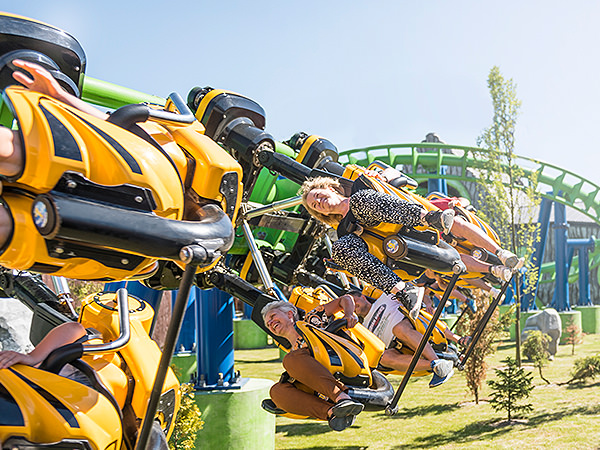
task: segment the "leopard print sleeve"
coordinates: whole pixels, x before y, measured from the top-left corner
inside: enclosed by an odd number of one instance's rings
[[[401,224],[411,227],[421,224],[421,214],[423,210],[421,206],[388,194],[369,189],[365,189],[357,192],[350,196],[349,204],[350,210],[360,224],[366,226],[375,226],[381,222]]]
[[[392,288],[399,282],[403,280],[391,270],[391,269],[369,252],[367,244],[358,236],[354,234],[348,234],[335,241],[332,246],[332,258],[335,263],[354,276],[382,290],[387,293],[391,293]]]

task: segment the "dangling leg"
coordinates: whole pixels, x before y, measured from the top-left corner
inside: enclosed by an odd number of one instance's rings
[[[380,360],[381,365],[402,372],[406,372],[410,364],[413,355],[403,354],[395,349],[385,349]],[[424,358],[420,358],[417,363],[414,369],[416,371],[426,371],[431,370],[431,361]]]
[[[456,237],[462,238],[467,240],[472,244],[487,250],[498,257],[502,263],[512,269],[518,269],[522,267],[525,260],[517,257],[513,252],[503,249],[492,239],[477,226],[467,221],[460,217],[456,217],[452,226],[451,231]]]

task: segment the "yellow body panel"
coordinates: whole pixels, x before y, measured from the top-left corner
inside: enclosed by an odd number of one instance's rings
[[[25,145],[25,169],[14,185],[35,193],[48,192],[54,187],[65,171],[76,171],[96,183],[109,186],[128,183],[151,190],[157,205],[154,212],[160,216],[179,220],[183,214],[183,193],[179,175],[163,153],[144,140],[116,125],[94,117],[39,93],[16,87],[9,87],[5,91],[12,104]],[[54,134],[59,129],[71,135],[73,141],[61,135],[56,137],[57,142],[74,142],[68,150],[55,149],[50,122],[55,123],[57,119],[62,126],[54,127]]]
[[[113,444],[117,450],[121,445],[121,424],[119,415],[114,406],[102,395],[90,388],[72,380],[27,366],[17,365],[12,368],[0,370],[1,383],[16,401],[25,419],[25,426],[0,426],[0,443],[12,436],[20,436],[32,442],[41,443],[57,442],[66,439],[88,440],[94,449],[104,449]],[[46,392],[60,402],[53,404],[40,394],[40,389]]]
[[[86,256],[76,257],[68,252],[57,255],[53,248],[46,248],[47,242],[38,233],[31,218],[31,205],[34,195],[51,191],[66,171],[77,172],[96,184],[110,186],[127,184],[149,189],[156,204],[153,214],[169,219],[182,220],[184,212],[184,185],[186,181],[197,196],[228,207],[233,221],[241,203],[242,187],[242,169],[235,159],[213,141],[202,134],[204,127],[198,121],[188,125],[164,125],[150,121],[139,125],[161,146],[162,150],[121,127],[89,115],[47,96],[12,85],[4,91],[17,121],[25,151],[25,165],[22,173],[3,182],[6,187],[4,195],[13,216],[14,234],[8,247],[0,256],[0,265],[21,270],[41,271],[70,278],[107,281],[144,278],[150,276],[156,267],[156,258],[129,259],[127,252],[117,258],[122,260],[133,261],[126,267],[112,264],[94,254],[94,250],[82,252]],[[222,191],[223,175],[237,173],[237,185],[227,187],[237,193],[230,197],[228,206]],[[199,272],[209,270],[217,264],[216,260],[210,264],[198,268]]]
[[[316,327],[303,321],[296,322],[297,329],[302,335],[310,348],[314,358],[327,368],[331,373],[340,372],[349,377],[355,377],[359,375],[365,375],[371,378],[369,363],[361,347],[356,343]]]
[[[295,159],[296,161],[301,162],[303,161],[308,151],[314,142],[321,138],[320,136],[316,135],[310,135],[306,140],[300,149],[299,153],[298,154]]]
[[[126,375],[120,368],[120,359],[114,352],[113,354],[97,355],[85,355],[82,359],[94,369],[102,382],[113,395],[121,408],[123,408],[126,402],[128,386],[128,380]]]
[[[167,127],[178,145],[185,149],[194,159],[196,164],[195,173],[191,186],[199,196],[220,201],[224,210],[226,206],[220,188],[220,181],[226,173],[236,172],[238,177],[237,195],[235,213],[239,210],[243,189],[242,182],[242,169],[238,162],[211,139],[201,133],[204,129],[200,123],[196,122],[198,127]],[[234,216],[231,221],[236,221]]]
[[[136,414],[140,418],[144,417],[145,410],[154,381],[155,374],[159,364],[161,353],[156,342],[149,337],[147,330],[143,323],[152,319],[153,311],[145,301],[143,309],[139,310],[142,304],[139,300],[129,296],[131,331],[130,341],[118,351],[127,364],[135,381],[135,387],[131,403]],[[118,316],[112,309],[116,304],[116,293],[107,293],[105,294],[88,296],[82,303],[80,322],[87,327],[92,327],[101,332],[104,341],[111,341],[117,338],[119,334],[119,323]],[[179,383],[169,367],[163,388],[163,392],[173,389],[178,392]],[[180,400],[177,393],[176,400],[178,409]]]
[[[385,349],[384,343],[376,336],[361,324],[359,322],[355,327],[345,330],[358,342],[362,343],[363,348],[359,351],[365,357],[369,367],[374,368],[378,366],[381,357]],[[320,305],[327,303],[333,299],[323,289],[298,286],[294,288],[290,297],[290,302],[294,304],[299,308],[307,312]],[[336,313],[336,318],[342,318],[342,313]]]

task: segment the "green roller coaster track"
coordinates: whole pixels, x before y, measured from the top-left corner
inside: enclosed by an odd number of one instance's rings
[[[433,143],[420,143],[416,144],[400,144],[373,146],[364,148],[340,151],[340,162],[345,164],[350,163],[366,167],[375,160],[383,162],[395,167],[403,166],[403,172],[420,182],[433,178],[438,179],[443,178],[462,195],[469,197],[462,182],[475,182],[474,169],[484,168],[484,160],[491,151],[480,148]],[[523,176],[514,184],[518,188],[529,185],[531,179],[538,178],[537,191],[540,196],[566,205],[583,214],[600,226],[600,186],[558,166],[530,158],[514,155],[514,161],[523,171]],[[541,272],[543,276],[539,283],[553,283],[555,276],[555,262],[547,262],[542,265]],[[595,250],[590,253],[589,271],[600,268],[600,240],[596,240]],[[577,282],[578,272],[578,258],[574,256],[569,275],[569,283]],[[451,166],[460,169],[455,173],[443,173],[441,166]],[[600,270],[597,271],[597,278],[600,285]]]
[[[420,182],[430,178],[443,178],[450,182],[455,181],[462,182],[475,181],[473,169],[483,169],[485,160],[490,151],[480,148],[433,143],[420,143],[416,144],[404,144],[384,145],[340,151],[340,162],[366,166],[376,159],[396,167],[403,165],[405,173]],[[558,166],[530,158],[514,155],[514,163],[523,169],[523,176],[514,182],[517,188],[530,185],[530,179],[538,179],[537,192],[542,196],[566,205],[585,215],[600,226],[600,186]],[[459,168],[458,173],[446,174],[442,173],[441,166],[449,166]],[[420,166],[426,173],[418,172]]]

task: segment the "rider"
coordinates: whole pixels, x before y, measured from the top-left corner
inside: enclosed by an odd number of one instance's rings
[[[392,295],[396,295],[410,313],[412,318],[416,320],[420,307],[420,299],[401,294],[406,286],[403,280],[381,261],[369,252],[367,244],[357,234],[349,233],[341,236],[339,229],[354,219],[363,226],[374,226],[382,222],[400,224],[411,227],[422,225],[432,226],[444,234],[450,230],[454,217],[454,211],[427,211],[420,206],[387,194],[368,189],[359,190],[348,197],[343,194],[343,189],[337,179],[319,177],[306,181],[302,186],[302,201],[308,212],[316,218],[337,229],[339,239],[333,243],[332,259],[344,269],[366,282]]]
[[[376,299],[366,296],[358,291],[353,290],[323,306],[334,313],[340,310],[342,304],[354,305],[353,310],[362,320],[362,324],[379,338],[386,347],[379,364],[385,368],[406,372],[413,355],[402,354],[395,348],[394,341],[396,340],[416,351],[423,335],[412,327],[410,322],[398,308],[399,304],[392,296],[385,294]],[[429,384],[430,387],[436,387],[447,381],[454,373],[452,361],[438,358],[431,345],[427,343],[414,369],[418,371],[433,371],[433,376]],[[406,290],[409,296],[422,296],[424,289],[409,285]],[[459,338],[446,328],[446,337],[455,341],[460,342]]]
[[[86,335],[86,330],[79,322],[68,322],[59,325],[51,330],[38,344],[32,351],[26,354],[14,351],[0,351],[0,369],[4,369],[18,363],[36,367],[54,350],[65,345],[75,342]]]
[[[283,360],[283,365],[286,371],[282,379],[271,388],[270,395],[275,405],[289,413],[313,417],[323,420],[327,420],[331,428],[336,431],[341,431],[352,425],[356,416],[363,410],[363,405],[352,400],[346,392],[346,386],[334,377],[325,367],[312,357],[301,336],[296,330],[295,323],[299,318],[297,308],[291,303],[284,301],[275,301],[267,304],[261,311],[264,323],[273,334],[287,339],[293,347]],[[357,324],[357,318],[350,310],[350,305],[347,301],[340,306],[345,312],[349,328]],[[296,387],[292,382],[298,382],[325,397],[328,401],[309,393]]]

